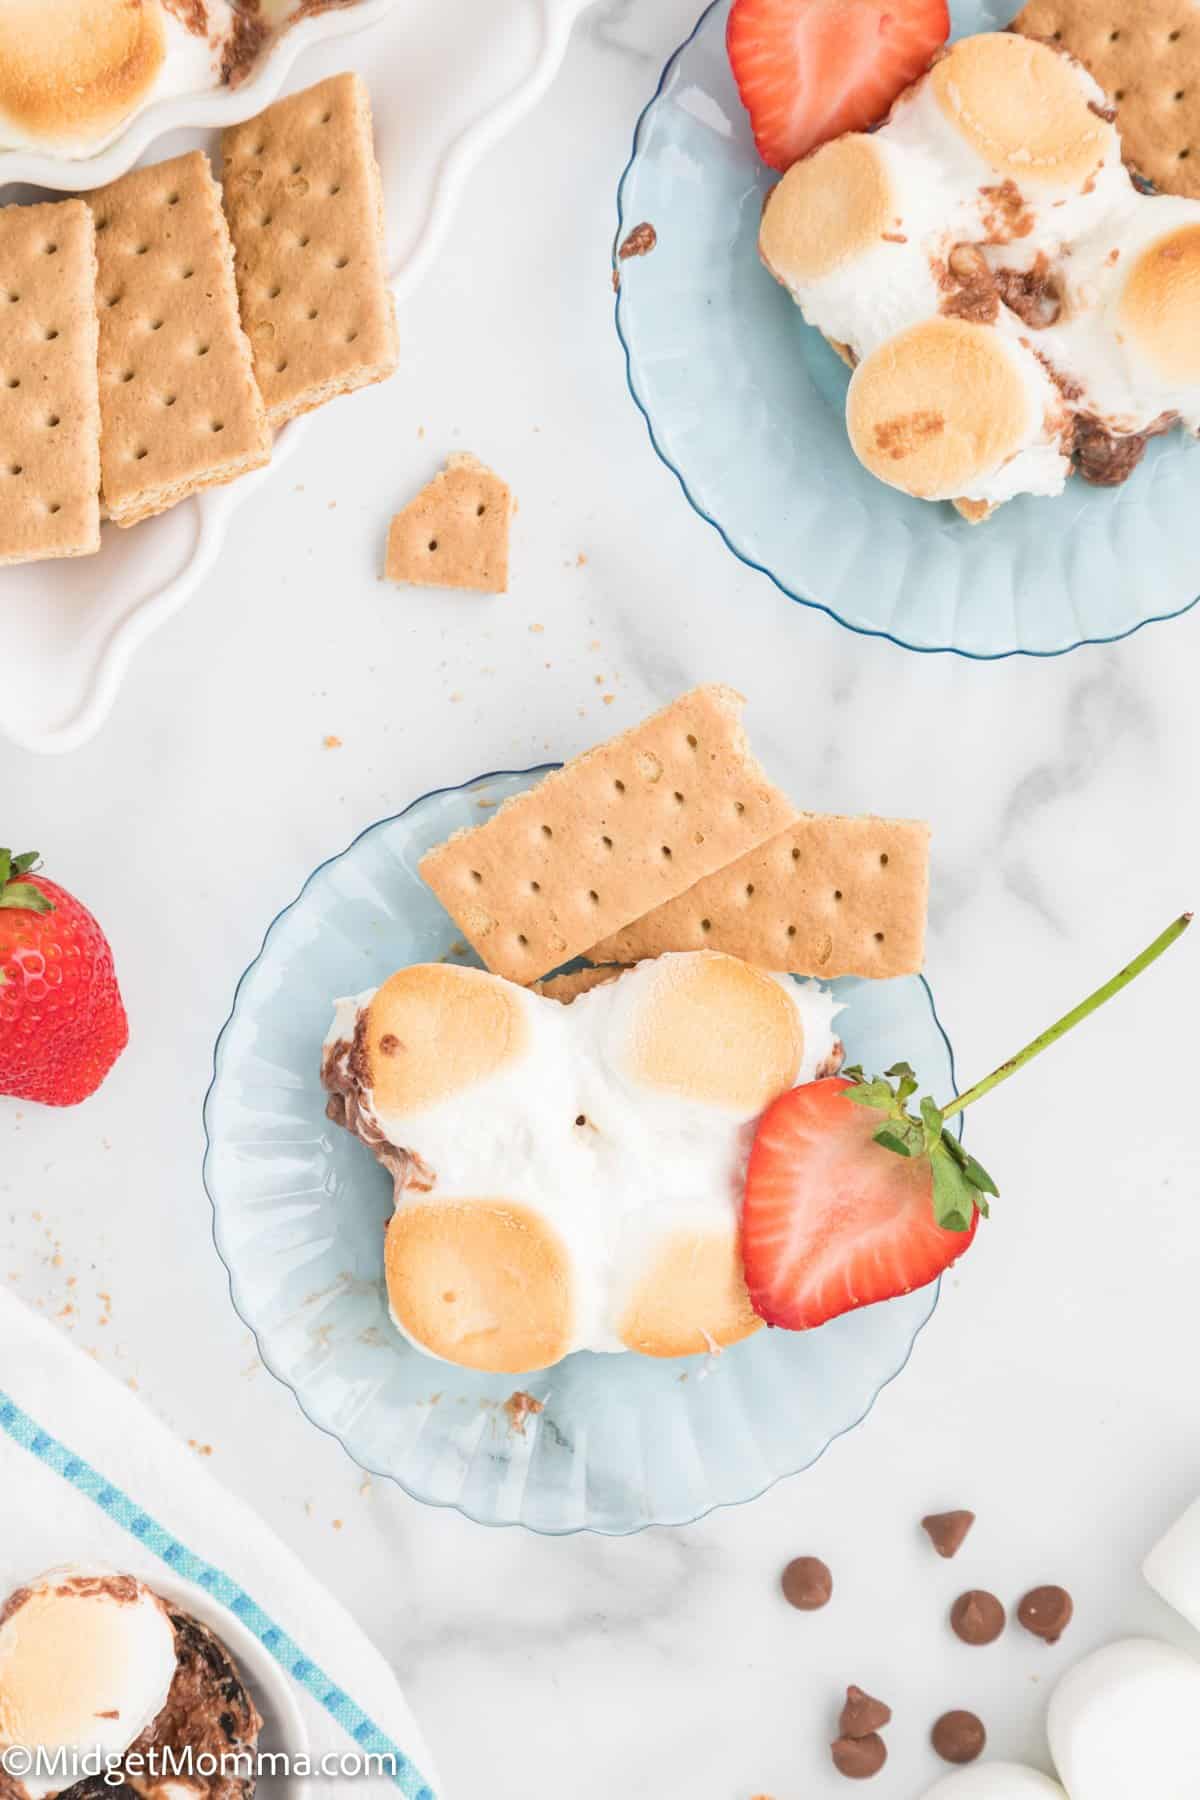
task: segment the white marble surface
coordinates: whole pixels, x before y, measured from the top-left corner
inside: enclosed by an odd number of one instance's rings
[[[0,748],[3,840],[41,849],[55,875],[91,903],[112,937],[131,1018],[132,1046],[97,1099],[67,1114],[0,1101],[0,1276],[126,1379],[328,1580],[396,1662],[457,1800],[808,1800],[845,1791],[825,1751],[840,1686],[855,1680],[893,1703],[892,1760],[871,1793],[914,1800],[938,1772],[925,1732],[944,1707],[976,1706],[998,1752],[1044,1760],[1043,1706],[1052,1671],[1117,1631],[1154,1631],[1200,1647],[1137,1576],[1143,1550],[1200,1487],[1195,1398],[1200,1171],[1191,1081],[1199,938],[979,1113],[972,1139],[1004,1194],[902,1376],[867,1421],[809,1473],[695,1527],[616,1542],[490,1533],[363,1478],[262,1369],[230,1307],[200,1180],[201,1110],[214,1037],[266,923],[320,858],[430,786],[577,750],[696,681],[720,677],[747,693],[756,745],[806,806],[928,815],[936,833],[929,972],[967,1080],[989,1068],[1200,896],[1195,810],[1200,718],[1194,695],[1200,614],[1060,661],[978,667],[855,638],[735,564],[656,460],[624,385],[608,280],[614,194],[637,112],[697,0],[610,1],[583,18],[557,88],[475,176],[450,242],[402,318],[404,370],[391,385],[331,409],[275,484],[237,518],[218,574],[137,660],[112,721],[88,750],[52,761]],[[495,461],[519,493],[512,594],[494,601],[392,591],[376,579],[388,512],[456,446]],[[962,1586],[992,1586],[1008,1601],[1045,1579],[1073,1588],[1078,1620],[1057,1651],[1013,1635],[974,1654],[949,1637],[943,1612]],[[816,1617],[791,1613],[776,1594],[779,1569],[804,1551],[825,1556],[837,1579],[836,1604]],[[937,1563],[915,1526],[928,1508],[971,1505],[980,1522],[957,1564]]]

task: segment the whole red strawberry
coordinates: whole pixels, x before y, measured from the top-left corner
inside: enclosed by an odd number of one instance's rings
[[[32,871],[39,860],[35,852],[13,857],[9,849],[0,849],[0,1094],[60,1107],[79,1103],[97,1089],[128,1042],[128,1025],[107,940],[93,916],[63,888]]]

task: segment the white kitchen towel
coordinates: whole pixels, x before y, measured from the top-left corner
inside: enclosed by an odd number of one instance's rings
[[[384,1757],[393,1775],[354,1782],[357,1799],[441,1800],[427,1749],[389,1666],[348,1614],[246,1505],[228,1493],[132,1394],[43,1320],[5,1293],[0,1293],[0,1599],[23,1579],[64,1563],[97,1563],[141,1576],[151,1587],[159,1567],[199,1587],[232,1612],[288,1677],[309,1734],[314,1769],[323,1755],[360,1752]]]

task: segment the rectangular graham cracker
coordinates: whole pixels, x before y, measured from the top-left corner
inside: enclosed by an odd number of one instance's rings
[[[490,969],[525,986],[774,835],[798,816],[788,798],[772,785],[749,751],[740,717],[744,698],[727,687],[712,685],[692,690],[649,719],[552,772],[536,787],[506,801],[486,824],[459,833],[421,859],[420,873]]]
[[[234,242],[243,320],[253,348],[257,376],[273,427],[341,395],[391,376],[399,361],[393,300],[386,281],[382,187],[374,151],[369,98],[360,77],[348,71],[274,104],[256,118],[227,129],[222,136],[225,206]]]
[[[109,516],[123,528],[167,509],[199,490],[230,481],[270,460],[271,438],[238,313],[230,241],[208,160],[200,151],[131,172],[88,196],[97,231],[102,495]]]
[[[1078,58],[1111,97],[1127,166],[1162,192],[1200,198],[1200,9],[1194,0],[1029,0],[1010,28],[1026,36],[1048,40]]]
[[[90,554],[99,550],[99,406],[96,368],[95,247],[91,213],[82,201],[0,208],[0,564]]]
[[[928,889],[929,827],[922,822],[804,815],[777,836],[706,878],[675,899],[597,943],[589,953],[593,961],[629,963],[666,953],[707,949],[722,951],[769,970],[831,978],[848,975],[879,979],[916,973],[923,965]]]
[[[493,593],[506,593],[508,581],[509,531],[512,511],[512,493],[503,480],[470,453],[451,453],[445,468],[390,522],[384,575],[393,582]]]

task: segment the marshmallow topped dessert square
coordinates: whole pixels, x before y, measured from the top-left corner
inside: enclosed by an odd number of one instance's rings
[[[877,479],[922,499],[955,501],[974,520],[1019,494],[1060,494],[1074,469],[1093,482],[1110,485],[1130,475],[1150,438],[1180,422],[1196,432],[1200,369],[1200,201],[1140,194],[1129,177],[1105,93],[1079,62],[1051,46],[1006,32],[962,39],[896,101],[886,122],[873,134],[846,133],[795,162],[766,200],[759,251],[768,269],[853,367],[846,419],[855,455]]]
[[[376,991],[337,1002],[321,1068],[332,1120],[358,1135],[393,1176],[396,1202],[385,1246],[386,1283],[393,1321],[419,1351],[469,1368],[517,1373],[546,1368],[578,1349],[672,1357],[718,1349],[748,1336],[761,1325],[747,1294],[740,1256],[740,1201],[752,1127],[766,1106],[789,1088],[837,1071],[842,1054],[832,1026],[837,1006],[827,989],[766,973],[721,953],[667,955],[577,995],[569,1007],[483,971],[435,963],[402,969]]]

